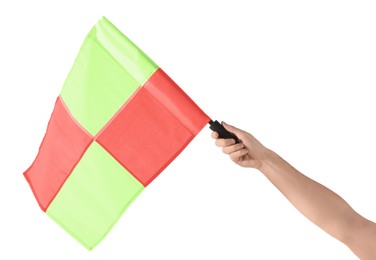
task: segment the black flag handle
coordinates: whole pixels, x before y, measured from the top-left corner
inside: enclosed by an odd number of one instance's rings
[[[234,139],[236,143],[240,143],[240,141],[236,135],[231,132],[230,132],[224,128],[225,127],[216,120],[215,121],[211,120],[209,121],[210,127],[208,127],[212,130],[217,132],[219,136],[219,138],[230,139]]]

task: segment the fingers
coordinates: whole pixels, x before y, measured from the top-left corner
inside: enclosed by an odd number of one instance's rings
[[[242,143],[238,143],[233,145],[223,147],[222,149],[223,153],[227,154],[231,154],[238,151],[242,149],[244,149],[244,144]]]
[[[211,137],[214,139],[216,139],[220,136],[219,135],[218,133],[214,131],[214,132],[211,133]]]
[[[216,146],[220,147],[224,147],[229,146],[235,144],[235,140],[233,139],[225,139],[219,138],[221,139],[216,139],[215,143],[216,145]]]
[[[238,143],[233,139],[227,139],[219,138],[219,134],[215,131],[211,133],[211,137],[216,140],[215,141],[216,146],[221,147],[222,147],[222,151],[229,156],[231,160],[238,164],[244,160],[242,157],[248,154],[248,149],[245,148],[244,143]],[[244,133],[243,132],[243,131],[234,127],[223,122],[223,126],[229,131],[235,134],[235,135]]]
[[[218,132],[214,131],[211,133],[211,137],[214,139],[216,139],[215,144],[219,147],[224,147],[232,145],[236,143],[237,142],[233,139],[227,139],[219,138],[219,136]]]
[[[246,155],[247,153],[248,155],[248,150],[244,148],[244,149],[239,150],[234,152],[230,154],[229,155],[231,160],[235,162],[238,162],[242,156]]]

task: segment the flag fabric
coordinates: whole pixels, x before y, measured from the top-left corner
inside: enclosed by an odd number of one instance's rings
[[[89,249],[94,248],[106,235],[129,206],[137,197],[178,155],[211,119],[186,95],[180,87],[132,42],[104,17],[99,20],[86,37],[56,101],[44,138],[34,161],[24,174],[41,209],[83,245]]]

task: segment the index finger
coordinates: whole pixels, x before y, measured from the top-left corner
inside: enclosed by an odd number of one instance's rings
[[[219,135],[216,131],[214,131],[211,133],[211,137],[214,139],[218,139]]]
[[[220,138],[215,141],[216,146],[221,147],[226,147],[232,145],[234,145],[236,143],[234,139],[226,139]]]

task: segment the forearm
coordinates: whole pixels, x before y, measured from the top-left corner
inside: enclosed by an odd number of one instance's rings
[[[226,129],[236,135],[243,142],[236,144],[233,139],[218,139],[218,133],[213,132],[212,137],[216,139],[216,145],[222,147],[222,151],[230,156],[231,160],[243,167],[251,167],[260,170],[302,214],[322,229],[332,236],[346,244],[361,260],[376,260],[376,224],[366,219],[357,213],[339,196],[329,189],[309,178],[298,171],[275,153],[267,149],[255,138],[250,134],[238,128],[225,124],[223,124]]]
[[[357,219],[357,213],[340,197],[332,191],[320,184],[316,182],[299,172],[274,152],[268,151],[260,170],[283,195],[306,217],[329,234],[343,242],[346,240],[347,232],[345,232],[352,222]]]

